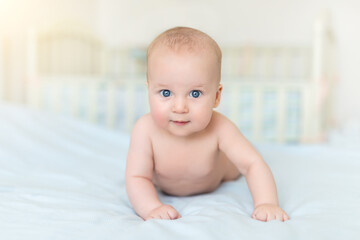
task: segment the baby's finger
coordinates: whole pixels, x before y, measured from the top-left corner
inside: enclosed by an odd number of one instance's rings
[[[175,210],[170,210],[169,209],[168,214],[171,220],[172,219],[177,219],[181,217],[179,213]]]
[[[170,218],[170,217],[167,212],[168,211],[164,211],[160,213],[160,218],[163,219],[169,220]]]
[[[158,215],[154,215],[151,219],[162,219],[161,215],[157,214]]]
[[[275,218],[275,219],[280,221],[284,221],[283,214],[281,213],[276,213]]]
[[[275,214],[271,213],[269,213],[268,212],[266,221],[270,221],[275,219],[276,215],[275,217]]]
[[[285,221],[290,220],[290,218],[285,212],[283,216],[284,220]]]
[[[267,220],[267,213],[265,212],[258,212],[256,213],[255,214],[255,219],[266,222]]]

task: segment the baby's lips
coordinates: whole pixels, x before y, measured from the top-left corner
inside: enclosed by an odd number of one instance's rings
[[[190,122],[191,121],[172,121],[173,123],[177,125],[181,125],[181,126],[186,124]]]

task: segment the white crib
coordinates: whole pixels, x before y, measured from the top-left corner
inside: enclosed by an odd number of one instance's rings
[[[222,98],[218,111],[222,112],[235,122],[243,133],[251,140],[257,142],[271,141],[280,142],[307,142],[320,141],[326,139],[326,133],[331,124],[332,94],[334,74],[334,41],[327,17],[316,19],[314,26],[314,41],[312,46],[271,46],[241,45],[233,47],[222,46],[223,58],[222,83],[224,87]],[[133,49],[119,49],[107,47],[95,36],[84,31],[72,30],[63,27],[41,32],[29,30],[27,44],[28,57],[27,61],[26,102],[31,107],[73,116],[121,130],[130,131],[136,120],[149,110],[145,83],[146,61],[145,48]]]

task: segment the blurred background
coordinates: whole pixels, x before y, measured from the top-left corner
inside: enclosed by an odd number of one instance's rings
[[[145,52],[148,45],[160,32],[175,26],[186,26],[199,29],[207,33],[217,41],[223,51],[223,78],[247,77],[247,71],[245,66],[240,67],[240,60],[233,56],[237,52],[256,52],[262,49],[275,55],[287,48],[296,49],[298,60],[294,60],[297,77],[314,77],[314,54],[312,50],[316,42],[316,19],[325,19],[327,27],[331,28],[331,38],[333,42],[331,72],[331,84],[325,86],[328,93],[331,86],[331,99],[327,107],[332,109],[327,112],[327,139],[345,144],[360,144],[360,70],[360,31],[357,25],[360,21],[360,2],[355,0],[298,0],[294,1],[278,0],[267,1],[261,0],[246,1],[242,0],[132,0],[0,0],[0,100],[34,106],[40,108],[52,108],[46,100],[56,93],[60,96],[57,101],[67,102],[72,92],[71,87],[60,94],[57,89],[61,85],[42,86],[42,93],[34,88],[29,91],[34,85],[38,88],[42,77],[52,75],[52,81],[59,76],[67,76],[67,81],[92,81],[91,78],[100,78],[116,87],[118,79],[145,79],[146,65],[146,57]],[[140,102],[127,102],[128,93],[125,89],[109,93],[121,104],[143,109],[136,114],[140,115],[148,109]],[[108,110],[115,120],[108,125],[132,125],[121,120],[126,114],[135,114],[129,110],[112,113],[107,105],[96,121],[106,123],[105,115]],[[78,42],[91,41],[91,50],[86,51],[71,45],[72,55],[61,54],[69,50],[66,39],[74,39]],[[46,43],[60,36],[64,43],[52,46],[58,57],[57,62],[47,55]],[[99,110],[99,103],[96,110],[91,106],[93,102],[89,100],[84,103],[78,102],[77,106],[90,106],[90,112]],[[89,88],[88,92],[78,94],[92,94],[91,85],[85,84],[81,88]],[[106,102],[109,96],[99,94],[98,99]],[[80,108],[79,116],[86,115],[86,111]],[[296,102],[297,95],[287,95]],[[100,88],[106,89],[110,86],[100,84]],[[281,73],[275,73],[271,76],[282,77]],[[258,77],[271,73],[258,73]],[[139,97],[147,93],[138,91]],[[242,121],[244,128],[245,133],[247,123]],[[246,93],[241,101],[246,103]],[[272,94],[267,94],[265,98],[271,98]],[[59,109],[59,103],[54,103]],[[70,111],[62,108],[63,112]]]

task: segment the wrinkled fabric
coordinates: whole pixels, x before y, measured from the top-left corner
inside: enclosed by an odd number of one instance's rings
[[[88,239],[167,239],[268,239],[360,239],[360,152],[347,150],[324,144],[318,145],[255,145],[273,171],[277,186],[280,206],[288,213],[291,219],[287,222],[273,221],[265,223],[250,218],[253,209],[252,198],[244,178],[222,184],[217,190],[211,193],[187,197],[176,197],[159,194],[162,201],[175,207],[183,217],[177,220],[151,220],[144,222],[133,210],[126,195],[124,175],[130,135],[69,118],[27,109],[22,107],[2,103],[0,107],[0,239],[22,239],[26,240],[65,239],[69,240]]]

